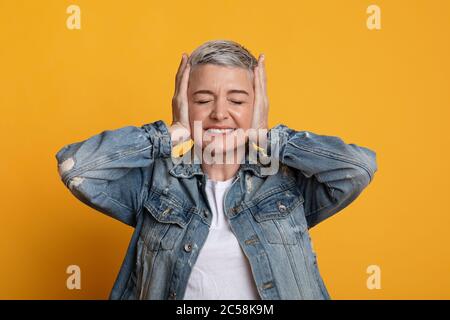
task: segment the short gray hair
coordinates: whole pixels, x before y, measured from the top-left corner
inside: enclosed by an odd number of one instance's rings
[[[236,42],[229,40],[218,39],[220,40],[213,40],[205,42],[194,50],[189,57],[189,62],[191,65],[191,70],[197,65],[207,64],[207,63],[224,66],[233,67],[238,67],[246,69],[251,72],[250,73],[253,77],[253,69],[257,66],[258,62],[256,58],[252,55],[248,49]]]

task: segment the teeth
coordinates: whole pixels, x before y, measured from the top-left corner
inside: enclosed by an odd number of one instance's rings
[[[229,133],[235,130],[231,128],[227,129],[210,129],[206,130],[207,133],[216,134],[217,134]]]

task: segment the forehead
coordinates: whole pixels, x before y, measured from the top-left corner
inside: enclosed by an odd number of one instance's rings
[[[197,88],[198,86],[207,87],[211,89],[218,86],[242,86],[248,88],[252,86],[252,81],[251,72],[243,68],[236,67],[222,66],[211,64],[205,64],[203,65],[196,65],[191,71],[189,79],[189,86]]]

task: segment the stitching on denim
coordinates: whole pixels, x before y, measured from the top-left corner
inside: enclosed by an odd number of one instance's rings
[[[296,284],[299,291],[303,299],[305,299],[305,293],[302,286],[300,285],[299,284],[300,280],[298,278],[297,269],[298,271],[297,265],[292,252],[293,247],[292,246],[286,247],[288,246],[284,245],[284,248],[289,258],[289,263],[293,272],[294,277],[296,280]],[[295,236],[298,245],[301,246],[300,250],[302,253],[303,259],[306,265],[306,257],[304,256],[302,239],[298,239],[296,234]],[[299,234],[300,237],[303,234]]]
[[[257,204],[260,202],[264,200],[268,197],[274,194],[284,191],[290,190],[295,188],[296,183],[295,179],[292,179],[289,183],[278,186],[269,190],[256,198],[254,198],[251,202],[255,203],[253,204]]]
[[[162,190],[154,186],[153,185],[150,189],[149,196],[147,199],[147,203],[148,202],[148,198],[150,198],[150,195],[154,194],[158,196],[160,198],[166,198],[171,205],[172,205],[171,201],[175,202],[173,204],[173,206],[179,209],[184,209],[183,200],[182,202],[179,198],[172,194],[164,194]],[[162,201],[162,202],[166,203],[167,202]]]
[[[132,156],[152,148],[152,146],[148,146],[141,149],[128,151],[124,153],[125,152],[119,152],[115,154],[111,154],[105,155],[89,162],[84,165],[67,172],[62,178],[66,186],[70,180],[74,177],[82,174],[90,170],[98,168],[103,165],[117,160]]]
[[[330,204],[323,206],[308,213],[307,214],[305,210],[305,216],[313,215],[322,210],[326,208],[328,208],[334,205],[336,205],[336,203],[330,203]]]
[[[291,141],[287,142],[296,148],[307,152],[326,157],[330,159],[337,160],[355,165],[362,168],[363,169],[368,173],[370,180],[372,180],[373,174],[371,169],[364,164],[360,162],[354,160],[343,156],[339,154],[334,153],[320,149],[311,149],[304,147],[298,145]]]
[[[280,293],[276,284],[275,279],[273,276],[274,272],[273,273],[273,268],[270,261],[265,252],[267,249],[261,241],[259,241],[257,245],[261,246],[264,250],[261,254],[260,252],[259,254],[260,250],[257,250],[258,254],[255,257],[264,255],[269,266],[270,270],[268,273],[275,283],[274,289],[273,287],[272,290],[275,289],[276,292],[278,297],[280,297]],[[253,234],[257,236],[259,240],[261,238],[259,234],[255,228],[255,227],[254,223],[259,223],[253,219],[250,219],[250,216],[246,215],[248,216],[246,216],[251,227],[253,231]],[[255,280],[255,284],[257,287],[258,294],[263,301],[263,296],[261,296],[258,284],[257,284]],[[251,264],[250,264],[252,275],[255,276],[255,271]],[[246,251],[244,249],[244,254],[249,258],[247,255]],[[259,272],[263,275],[260,277],[264,277],[262,272]]]
[[[122,203],[116,199],[113,198],[103,191],[100,193],[102,194],[110,200],[115,203],[128,210],[132,212],[134,212],[134,210],[126,205]]]

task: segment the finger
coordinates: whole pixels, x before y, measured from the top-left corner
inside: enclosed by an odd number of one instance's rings
[[[259,105],[260,101],[260,91],[261,91],[260,87],[259,72],[258,67],[257,65],[254,69],[254,87],[255,99],[254,104],[255,108]],[[256,110],[253,111],[256,112]]]
[[[255,95],[253,113],[252,124],[252,128],[258,128],[260,120],[262,102],[263,102],[261,94],[262,94],[260,82],[260,78],[259,74],[260,74],[259,68],[257,65],[254,70],[254,89]]]
[[[264,100],[263,94],[264,94],[263,88],[261,82],[261,55],[258,60],[258,65],[255,69],[256,73],[255,78],[255,105],[257,110],[254,111],[258,113],[254,115],[258,115],[261,110],[262,104]]]
[[[262,102],[263,100],[262,107],[265,109],[261,111],[267,114],[268,110],[268,103],[267,84],[267,80],[265,68],[265,55],[261,53],[259,64],[260,62],[260,74],[259,72],[261,87],[261,96]]]
[[[176,94],[179,90],[180,84],[183,74],[186,64],[187,60],[187,56],[184,52],[182,55],[182,57],[176,74],[175,83],[175,92]]]
[[[265,90],[264,92],[265,87],[264,84],[264,56],[265,55],[261,54],[258,62],[259,78],[261,89],[261,95],[264,95]]]
[[[266,73],[265,60],[265,56],[263,53],[262,57],[262,61],[261,66],[262,64],[261,73],[262,73],[261,77],[261,81],[263,88],[264,92],[266,92],[267,88],[267,78]]]
[[[190,72],[190,64],[186,64],[185,68],[184,68],[182,76],[181,81],[179,88],[180,91],[178,92],[183,96],[181,97],[186,100],[184,102],[188,103],[187,102],[187,94],[188,84]]]
[[[260,111],[259,109],[260,115],[260,122],[264,124],[264,128],[266,126],[268,110],[268,100],[266,82],[267,81],[265,69],[265,56],[266,55],[262,54],[260,56],[258,70],[259,68],[258,78],[259,76],[260,84]]]

